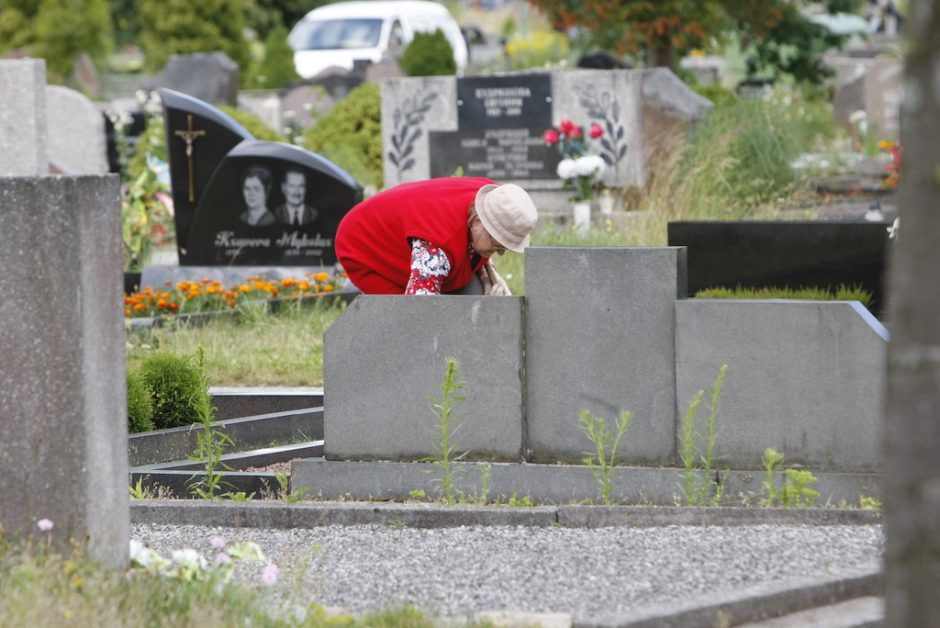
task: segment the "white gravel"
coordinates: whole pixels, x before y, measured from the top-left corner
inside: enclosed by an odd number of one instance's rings
[[[683,603],[752,585],[814,576],[849,575],[879,566],[884,543],[881,526],[830,526],[762,525],[731,527],[687,527],[574,529],[517,527],[470,527],[425,529],[370,526],[334,526],[308,529],[274,530],[137,524],[132,527],[132,537],[166,556],[174,549],[190,547],[212,557],[211,538],[218,536],[230,541],[254,540],[280,568],[279,591],[301,603],[314,602],[355,612],[412,604],[438,616],[464,616],[481,611],[565,613],[581,620],[656,604]],[[257,581],[262,568],[240,569],[237,577]]]

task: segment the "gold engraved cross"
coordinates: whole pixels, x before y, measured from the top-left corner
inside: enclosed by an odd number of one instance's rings
[[[193,141],[200,137],[205,136],[206,130],[193,130],[193,114],[187,114],[187,130],[179,130],[175,131],[175,135],[180,137],[186,143],[186,154],[188,162],[188,198],[189,202],[195,202],[194,193],[194,176],[193,153]]]

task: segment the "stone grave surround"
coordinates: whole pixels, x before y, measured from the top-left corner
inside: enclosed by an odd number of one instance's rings
[[[0,275],[0,342],[5,358],[0,366],[0,494],[0,527],[10,540],[38,534],[37,520],[47,518],[55,524],[49,535],[55,549],[68,553],[71,540],[85,543],[90,556],[108,565],[121,566],[127,563],[129,531],[127,428],[121,277],[120,182],[116,175],[0,177],[0,265],[5,270]]]
[[[439,436],[429,399],[438,399],[447,356],[457,358],[466,401],[458,410],[464,421],[457,435],[458,451],[470,450],[469,459],[517,462],[578,463],[592,446],[576,425],[583,408],[612,422],[623,408],[636,414],[619,454],[623,464],[638,466],[682,466],[677,456],[679,424],[697,390],[710,390],[722,364],[730,365],[718,406],[716,468],[760,470],[762,452],[769,446],[784,452],[787,461],[821,472],[878,472],[881,468],[880,436],[888,334],[884,326],[857,302],[726,300],[686,299],[685,247],[623,248],[531,247],[526,251],[526,297],[493,298],[462,296],[419,298],[400,296],[359,296],[324,336],[324,435],[326,460],[418,460],[437,455]],[[699,428],[708,417],[708,400],[699,407]]]
[[[555,147],[546,146],[541,135],[565,118],[584,128],[585,134],[594,122],[605,129],[604,137],[589,142],[609,165],[603,181],[609,187],[645,186],[649,171],[655,167],[658,146],[669,133],[686,132],[694,122],[711,112],[712,102],[699,96],[666,68],[636,70],[568,70],[516,73],[484,77],[425,77],[382,80],[382,127],[385,185],[451,175],[460,167],[464,176],[486,176],[503,183],[513,182],[527,189],[542,212],[567,210],[570,191],[564,190],[555,170],[561,157]]]

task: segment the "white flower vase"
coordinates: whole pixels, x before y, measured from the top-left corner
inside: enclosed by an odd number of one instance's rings
[[[591,201],[576,201],[573,206],[574,214],[574,226],[577,233],[584,235],[588,233],[591,223]]]
[[[609,215],[613,214],[615,201],[614,197],[610,194],[603,194],[598,200],[599,207],[601,215]]]

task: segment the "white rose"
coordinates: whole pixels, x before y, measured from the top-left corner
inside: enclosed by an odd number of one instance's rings
[[[578,158],[575,162],[575,171],[578,176],[593,176],[600,175],[605,168],[605,164],[602,158],[596,155],[589,155]]]
[[[560,178],[565,180],[573,178],[577,175],[575,161],[570,159],[562,159],[557,166],[557,173]]]

